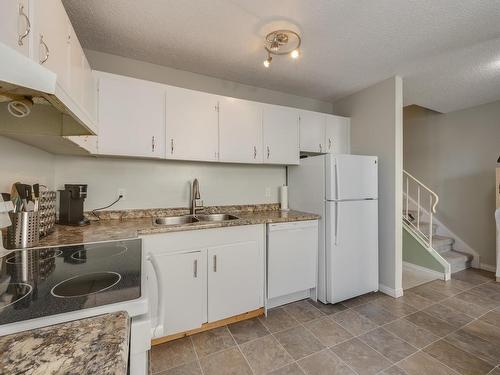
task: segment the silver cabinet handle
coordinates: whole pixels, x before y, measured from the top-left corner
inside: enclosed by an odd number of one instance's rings
[[[194,266],[193,274],[194,278],[197,278],[198,276],[198,260],[194,260],[194,263],[193,268]]]
[[[322,151],[322,144],[319,144],[319,150],[321,154]]]
[[[27,37],[29,34],[31,30],[31,26],[30,21],[27,15],[25,14],[23,5],[20,5],[19,8],[19,16],[25,19],[26,25],[26,27],[24,33],[18,36],[18,44],[19,46],[23,46],[23,39]]]
[[[152,152],[155,152],[155,136],[152,136]]]
[[[257,153],[257,151],[256,146],[253,146],[254,151],[253,155],[254,159],[256,159]]]
[[[175,153],[174,152],[174,141],[172,138],[170,144],[171,142],[171,154]]]
[[[43,47],[45,51],[44,56],[44,57],[40,59],[40,64],[44,64],[48,59],[50,54],[50,51],[47,45],[44,41],[43,39],[43,35],[40,35],[40,47]]]
[[[271,147],[267,146],[267,159],[271,158],[270,157],[270,148]]]
[[[330,137],[328,140],[329,144],[328,148],[329,148],[330,151],[332,146],[332,141]]]
[[[213,258],[213,271],[216,272],[217,272],[217,255],[214,255]]]

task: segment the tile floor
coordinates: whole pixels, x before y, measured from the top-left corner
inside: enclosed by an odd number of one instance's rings
[[[308,300],[301,301],[271,310],[268,316],[237,323],[154,347],[151,352],[151,372],[156,375],[181,375],[272,374],[276,375],[369,374],[397,375],[402,374],[500,374],[500,283],[495,283],[492,273],[476,270],[466,270],[453,275],[449,282],[436,280],[405,291],[405,296],[397,299],[378,293],[365,295],[334,305],[325,305]]]

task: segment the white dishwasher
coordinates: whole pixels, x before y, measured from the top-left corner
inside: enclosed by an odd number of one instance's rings
[[[310,290],[315,290],[317,283],[318,230],[318,221],[314,220],[293,222],[268,224],[267,229],[267,302],[266,307],[270,308],[312,296]]]

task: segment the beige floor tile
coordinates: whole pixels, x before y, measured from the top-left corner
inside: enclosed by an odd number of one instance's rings
[[[493,369],[493,366],[475,356],[464,351],[450,344],[443,340],[437,342],[432,344],[424,349],[425,352],[451,368],[462,374],[486,374]]]
[[[444,340],[458,348],[476,356],[494,366],[500,364],[500,350],[497,345],[496,345],[468,332],[463,330],[454,332],[444,338]]]
[[[330,318],[339,324],[344,328],[349,331],[352,335],[357,336],[378,327],[378,325],[351,309],[335,314]]]
[[[449,324],[444,321],[434,317],[421,311],[403,318],[409,321],[416,325],[425,329],[440,337],[444,336],[450,333],[456,329]]]
[[[500,311],[493,311],[489,312],[480,318],[480,320],[484,321],[499,328],[500,328]]]
[[[158,373],[158,375],[202,375],[201,369],[199,364],[198,361],[194,361],[171,369],[163,372]]]
[[[435,280],[424,285],[431,288],[442,294],[443,294],[449,297],[460,293],[475,286],[474,284],[459,280],[453,279],[447,281],[439,280]]]
[[[491,371],[488,375],[500,375],[500,367],[497,367]]]
[[[494,301],[498,304],[500,304],[500,284],[498,283],[491,282],[489,283],[483,284],[469,290],[467,291],[469,292],[477,295],[484,298],[488,298]]]
[[[357,312],[377,324],[380,325],[386,324],[397,319],[398,317],[387,310],[378,305],[374,303],[369,303],[362,305],[352,308]]]
[[[485,298],[476,294],[472,293],[469,291],[456,295],[455,297],[463,301],[474,304],[480,306],[489,310],[493,309],[498,306],[499,306],[499,303],[489,298]]]
[[[388,311],[395,316],[400,318],[404,316],[409,315],[417,311],[417,309],[401,301],[398,297],[398,299],[388,296],[377,299],[373,303],[383,308]]]
[[[316,353],[301,360],[297,362],[305,372],[305,373],[309,375],[355,375],[355,373],[332,352],[329,350],[323,350],[323,351]]]
[[[192,339],[196,352],[200,358],[210,354],[223,350],[236,345],[236,343],[230,333],[227,326],[222,327],[203,332],[192,336]]]
[[[395,365],[381,372],[380,375],[407,375],[407,373],[399,367]]]
[[[476,335],[493,344],[500,348],[500,329],[484,321],[476,320],[463,328],[463,330],[469,333]]]
[[[426,284],[410,289],[409,291],[434,302],[438,302],[448,297],[448,296],[439,292],[432,288],[427,286],[427,284]]]
[[[391,366],[391,363],[381,355],[358,339],[355,338],[335,346],[331,350],[337,355],[360,375],[368,374],[375,374]]]
[[[359,337],[359,339],[380,353],[393,362],[397,362],[407,357],[417,351],[418,349],[410,345],[401,339],[382,328],[377,329],[369,332]]]
[[[295,302],[284,306],[283,309],[297,320],[302,323],[312,320],[316,319],[323,316],[323,313],[310,304],[306,299],[301,301]]]
[[[273,336],[269,335],[241,345],[240,348],[242,352],[247,359],[254,373],[258,375],[271,371],[284,366],[289,363],[293,362],[293,358],[288,354]]]
[[[464,314],[446,306],[439,304],[435,304],[423,310],[426,313],[437,318],[445,321],[456,328],[459,328],[472,321],[474,319]]]
[[[323,313],[327,315],[331,315],[347,309],[347,307],[341,303],[331,304],[325,304],[319,301],[316,302],[310,299],[307,301]]]
[[[291,356],[296,360],[300,359],[304,357],[324,349],[325,347],[321,342],[302,326],[298,326],[275,334],[275,336],[280,343]]]
[[[410,322],[405,319],[399,319],[389,324],[384,326],[385,329],[417,348],[422,348],[437,340],[439,338],[433,334],[429,331]]]
[[[404,360],[397,365],[404,370],[406,374],[411,375],[458,375],[458,373],[435,359],[431,356],[423,352],[418,352]]]
[[[305,323],[304,326],[310,330],[325,346],[332,346],[351,338],[353,338],[351,334],[341,326],[328,317],[324,317],[316,320]]]
[[[248,365],[247,362],[236,346],[232,348],[228,349],[200,359],[201,367],[204,375],[252,375],[252,371]]]
[[[184,338],[169,342],[164,344],[153,346],[151,350],[151,368],[153,373],[159,372],[197,360],[193,345],[190,338]]]
[[[440,302],[443,305],[455,310],[466,314],[472,317],[476,318],[486,313],[489,309],[481,306],[474,303],[468,302],[459,298],[455,297],[451,297]]]
[[[484,272],[480,270],[466,269],[468,270],[461,271],[453,274],[452,277],[454,279],[464,281],[476,285],[488,282],[494,279],[494,274],[490,272]]]
[[[369,293],[356,297],[350,299],[342,302],[342,304],[350,308],[371,302],[383,296],[384,296],[384,294],[379,292],[372,292],[374,293]]]
[[[404,291],[404,295],[401,297],[397,299],[409,305],[410,305],[418,310],[424,309],[434,303],[434,302],[419,295],[414,293],[410,290],[406,290]]]
[[[305,374],[295,362],[291,364],[283,367],[279,369],[273,371],[268,374],[270,375],[303,375]]]
[[[259,318],[263,325],[271,332],[276,332],[284,330],[290,328],[294,327],[300,324],[300,323],[283,309],[281,308],[276,308],[268,311],[267,317],[263,316]]]
[[[238,344],[242,344],[243,343],[269,334],[269,332],[264,326],[258,318],[246,320],[229,325],[228,327],[231,333]]]

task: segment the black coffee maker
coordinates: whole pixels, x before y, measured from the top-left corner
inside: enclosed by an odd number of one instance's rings
[[[65,184],[64,190],[59,190],[60,195],[59,212],[59,224],[67,225],[80,226],[89,224],[89,220],[84,218],[84,200],[87,196],[87,184]]]

